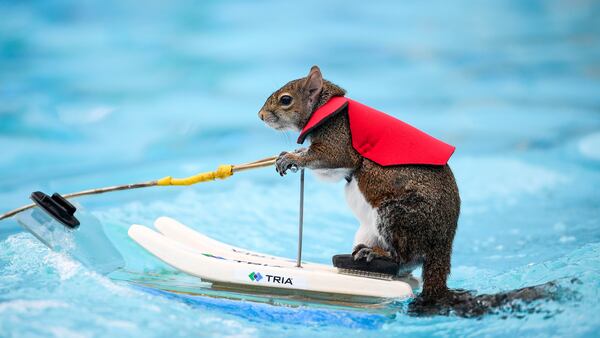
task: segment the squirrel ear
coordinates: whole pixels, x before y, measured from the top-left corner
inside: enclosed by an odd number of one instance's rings
[[[313,65],[310,70],[308,75],[310,76],[313,72],[319,72],[320,74],[320,69],[317,65]]]
[[[306,79],[304,87],[308,91],[309,95],[309,102],[311,106],[315,103],[322,90],[323,84],[323,80],[321,72],[318,66],[314,65],[311,69]]]

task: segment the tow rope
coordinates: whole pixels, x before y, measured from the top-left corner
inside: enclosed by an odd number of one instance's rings
[[[127,190],[158,186],[187,186],[199,183],[211,181],[218,179],[225,179],[231,176],[235,173],[248,170],[270,166],[274,164],[277,157],[269,157],[257,161],[235,165],[221,165],[214,171],[206,172],[183,178],[174,178],[170,176],[164,177],[156,180],[138,183],[106,187],[87,190],[66,194],[62,195],[66,199],[89,195],[98,194],[115,191]],[[33,207],[37,204],[32,203],[13,210],[0,215],[0,221],[13,216]]]

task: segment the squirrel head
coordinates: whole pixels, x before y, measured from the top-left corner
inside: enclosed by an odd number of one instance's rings
[[[324,79],[318,66],[313,66],[307,76],[302,78],[290,81],[278,90],[271,94],[261,109],[258,114],[259,118],[264,121],[267,125],[277,130],[288,130],[301,131],[306,124],[315,110],[324,104],[332,97],[345,95],[345,90],[334,84]]]

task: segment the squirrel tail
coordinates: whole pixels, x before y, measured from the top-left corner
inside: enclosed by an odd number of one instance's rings
[[[535,312],[542,312],[542,310],[536,309],[534,302],[544,300],[560,300],[564,298],[577,298],[577,293],[563,286],[557,281],[552,281],[539,285],[531,286],[495,294],[486,294],[476,295],[471,291],[455,289],[449,289],[440,296],[434,297],[419,296],[409,304],[408,313],[414,316],[453,315],[470,318],[482,316],[488,314],[502,313],[513,314],[517,316]],[[572,284],[577,283],[581,283],[577,278],[568,280]]]

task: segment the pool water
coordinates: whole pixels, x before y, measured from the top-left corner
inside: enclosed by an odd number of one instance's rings
[[[316,307],[288,307],[207,297],[180,297],[131,285],[99,275],[67,257],[51,252],[12,220],[0,222],[0,336],[16,337],[35,336],[78,337],[103,336],[387,336],[596,336],[600,328],[600,62],[600,3],[593,1],[453,1],[286,3],[273,0],[254,4],[238,1],[204,2],[110,1],[0,1],[0,212],[21,206],[33,190],[66,192],[155,179],[166,175],[183,176],[214,169],[218,164],[251,161],[295,148],[295,134],[271,131],[256,116],[266,97],[285,82],[305,75],[312,64],[320,65],[325,77],[343,86],[352,98],[394,115],[458,147],[451,161],[461,192],[462,212],[455,241],[449,286],[493,293],[556,280],[576,293],[559,301],[539,302],[531,313],[489,315],[478,320],[449,317],[416,318],[406,315],[406,302],[399,302],[391,315]],[[214,238],[233,245],[280,256],[295,257],[298,195],[298,174],[280,178],[272,168],[240,174],[228,180],[183,188],[156,188],[78,199],[100,218],[127,261],[127,270],[136,273],[175,273],[128,239],[126,232],[131,223],[150,225],[158,216],[171,216]],[[344,201],[343,183],[325,184],[307,176],[304,259],[328,264],[333,254],[349,252],[358,225]]]

